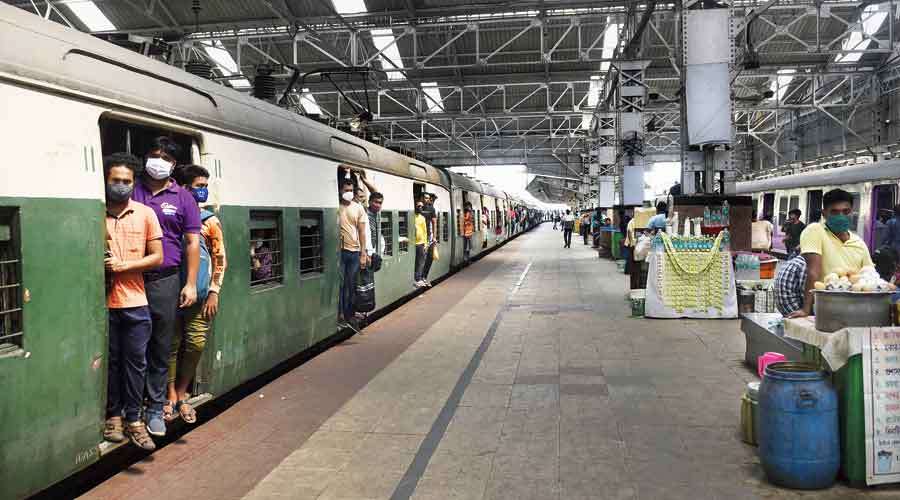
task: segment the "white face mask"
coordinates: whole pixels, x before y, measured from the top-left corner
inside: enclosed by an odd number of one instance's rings
[[[258,240],[254,242],[254,246],[257,250],[258,249],[262,248],[263,244],[263,241],[259,240]]]
[[[146,162],[146,172],[152,179],[161,180],[168,178],[171,173],[173,166],[171,163],[161,158],[148,158]]]
[[[350,191],[349,191],[342,193],[342,199],[348,202],[352,202],[354,199],[354,193]]]

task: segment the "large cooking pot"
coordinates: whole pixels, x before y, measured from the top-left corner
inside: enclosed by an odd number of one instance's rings
[[[848,327],[874,327],[891,325],[890,298],[893,292],[851,292],[815,290],[815,326],[818,331],[833,332]]]

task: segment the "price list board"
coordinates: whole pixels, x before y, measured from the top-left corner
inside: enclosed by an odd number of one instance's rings
[[[863,335],[863,370],[866,434],[866,481],[869,485],[900,482],[900,328],[869,328],[869,335]]]

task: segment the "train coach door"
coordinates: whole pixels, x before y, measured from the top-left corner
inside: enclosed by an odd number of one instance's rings
[[[897,186],[893,184],[883,184],[874,187],[872,193],[871,211],[867,227],[865,228],[866,238],[870,251],[874,252],[883,244],[887,233],[887,222],[893,215],[893,207],[896,201]],[[861,212],[861,206],[856,210]]]
[[[818,222],[821,216],[823,200],[823,190],[810,190],[807,194],[806,215],[808,224]]]
[[[775,193],[765,193],[763,199],[763,207],[762,214],[759,214],[759,218],[762,219],[768,216],[772,216],[774,211]]]

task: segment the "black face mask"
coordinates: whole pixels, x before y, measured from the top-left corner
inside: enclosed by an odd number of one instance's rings
[[[106,184],[106,196],[107,200],[116,203],[124,202],[131,197],[133,190],[133,185],[129,185],[118,183],[114,184]]]

